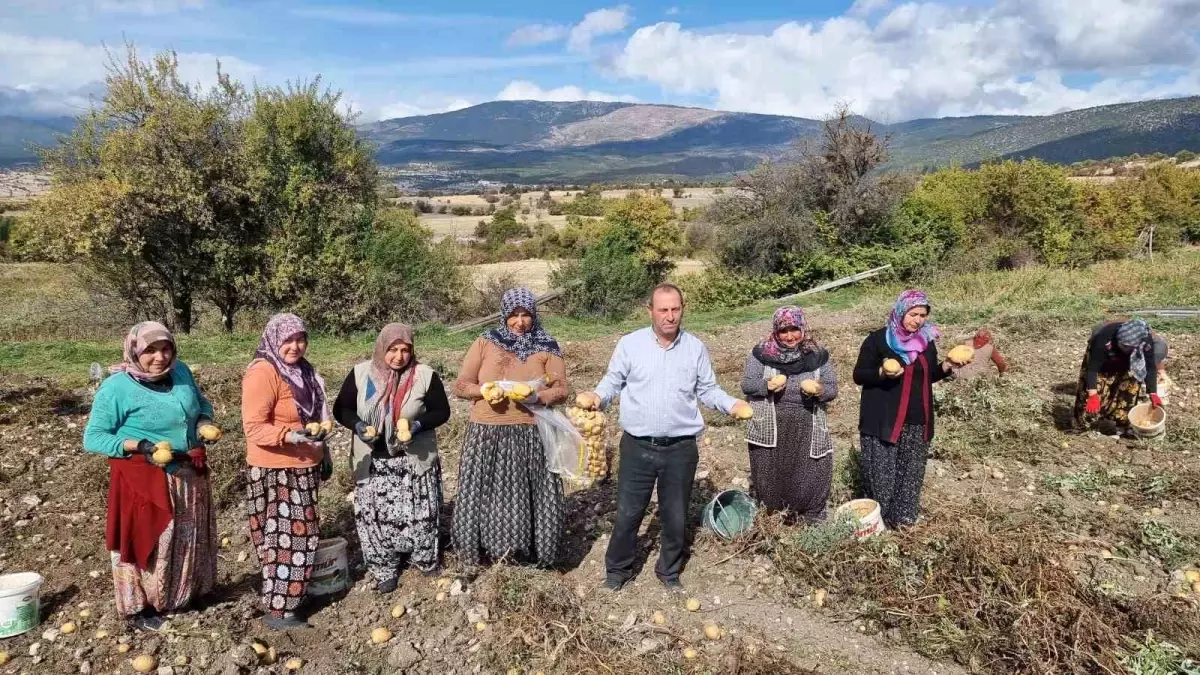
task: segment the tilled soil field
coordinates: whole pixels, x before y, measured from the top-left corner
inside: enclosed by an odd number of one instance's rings
[[[313,603],[310,629],[280,635],[262,629],[255,592],[257,565],[241,503],[243,454],[238,413],[240,371],[202,366],[197,375],[227,434],[210,452],[221,537],[218,591],[202,608],[173,617],[160,633],[130,632],[115,615],[104,531],[107,467],[80,449],[90,391],[65,389],[53,381],[0,375],[0,572],[36,571],[44,576],[41,625],[30,633],[0,641],[8,657],[0,673],[128,673],[137,655],[150,655],[157,673],[317,673],[739,673],[1121,672],[1121,659],[1148,658],[1145,645],[1167,640],[1184,652],[1200,653],[1200,588],[1188,582],[1200,556],[1200,425],[1196,335],[1170,332],[1172,390],[1167,437],[1150,442],[1070,433],[1069,412],[1088,326],[992,327],[1012,369],[1006,377],[940,384],[938,434],[927,472],[922,522],[908,532],[887,534],[868,543],[838,542],[815,548],[798,529],[763,516],[754,531],[730,543],[699,527],[683,581],[701,609],[689,611],[653,578],[657,523],[649,516],[644,526],[643,565],[636,582],[615,596],[602,594],[603,554],[615,509],[613,482],[569,489],[566,552],[559,570],[539,571],[500,565],[469,584],[456,579],[454,551],[448,551],[445,579],[430,580],[410,570],[397,591],[385,599],[374,594],[358,555],[349,501],[352,487],[343,461],[321,493],[322,534],[350,540],[352,587],[343,596]],[[849,376],[861,337],[883,318],[846,311],[816,311],[809,318],[817,337],[832,350],[842,389],[830,412],[837,456],[834,503],[850,498],[859,396]],[[720,489],[748,486],[749,464],[741,426],[706,412],[711,425],[704,438],[692,505],[696,524],[703,505]],[[736,394],[745,357],[768,326],[756,322],[705,336],[724,387]],[[565,345],[568,373],[576,390],[592,387],[601,375],[617,337]],[[452,511],[465,406],[456,401],[454,419],[440,434],[447,494],[446,523]],[[328,364],[311,354],[329,382],[338,382],[350,363]],[[460,354],[428,352],[430,362],[456,364]],[[945,345],[976,326],[947,325]],[[333,444],[344,461],[348,436],[343,429]],[[393,637],[374,645],[371,632],[387,627]]]

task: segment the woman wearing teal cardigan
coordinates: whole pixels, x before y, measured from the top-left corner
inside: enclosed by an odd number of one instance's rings
[[[106,544],[111,556],[118,610],[134,628],[157,629],[163,623],[163,615],[177,612],[213,589],[216,576],[216,527],[203,441],[216,441],[222,432],[210,421],[214,411],[199,389],[190,369],[176,358],[176,343],[170,331],[157,322],[144,322],[134,326],[124,341],[124,362],[109,369],[114,373],[102,383],[95,397],[83,438],[85,451],[109,457],[110,482]]]

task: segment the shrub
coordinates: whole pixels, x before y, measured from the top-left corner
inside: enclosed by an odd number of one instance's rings
[[[366,279],[364,298],[364,322],[354,327],[361,327],[399,320],[411,322],[448,319],[460,313],[460,303],[467,289],[466,277],[457,265],[452,247],[436,245],[432,242],[432,232],[409,212],[387,208],[376,220],[371,234],[365,245]],[[331,307],[317,310],[339,314],[346,310],[343,302]],[[346,323],[341,316],[323,322],[335,325]]]
[[[450,207],[450,213],[455,216],[469,216],[473,214],[473,210],[470,206],[459,204],[457,204]]]
[[[699,309],[733,308],[748,305],[760,300],[778,295],[786,286],[789,280],[782,276],[741,276],[719,267],[711,267],[699,272],[695,272],[683,275],[676,280],[688,301],[689,307]]]
[[[656,282],[652,280],[638,255],[639,245],[639,234],[628,226],[611,227],[598,242],[587,249],[578,261],[571,261],[551,274],[552,285],[566,288],[563,299],[566,312],[573,316],[592,316],[619,317],[629,311],[638,301],[643,300]]]

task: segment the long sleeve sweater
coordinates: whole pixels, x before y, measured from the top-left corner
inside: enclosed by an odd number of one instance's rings
[[[434,372],[424,396],[424,412],[419,414],[411,420],[414,425],[419,424],[418,433],[428,432],[444,424],[450,419],[451,411],[448,399],[440,376]],[[360,420],[357,409],[358,389],[353,368],[345,379],[333,406],[333,414],[338,423],[352,431]],[[380,436],[373,445],[373,450],[387,457],[386,440]]]
[[[1093,333],[1088,342],[1088,368],[1086,374],[1086,384],[1089,391],[1096,388],[1098,375],[1101,371],[1108,372],[1118,371],[1123,373],[1129,371],[1130,356],[1116,347],[1116,334],[1123,322],[1116,322],[1100,326]],[[1152,342],[1145,345],[1144,354],[1147,371],[1145,381],[1146,393],[1151,394],[1157,393],[1157,369],[1156,356]]]
[[[801,391],[800,382],[807,378],[801,374],[788,376],[785,388],[778,392],[770,392],[767,387],[767,382],[764,376],[764,364],[751,354],[747,359],[741,384],[743,393],[748,397],[756,399],[764,399],[771,395],[775,396],[776,403],[803,405],[813,400]],[[836,370],[831,361],[827,361],[819,369],[818,379],[823,387],[823,392],[816,399],[822,403],[828,403],[838,396],[838,386]]]
[[[190,368],[181,362],[176,362],[170,374],[172,385],[169,389],[156,390],[141,384],[126,373],[115,374],[104,380],[96,393],[83,437],[84,449],[89,452],[115,458],[126,457],[123,445],[126,440],[146,440],[156,443],[164,440],[170,443],[175,453],[184,453],[200,444],[195,430],[199,419],[212,419],[213,407],[199,390]]]
[[[470,422],[490,424],[534,424],[534,416],[520,404],[506,400],[494,406],[483,400],[479,389],[484,382],[504,380],[528,382],[549,375],[551,382],[538,392],[537,402],[549,406],[557,404],[566,399],[568,388],[564,361],[560,357],[544,352],[534,353],[525,362],[481,337],[476,339],[468,350],[453,389],[454,396],[474,402],[470,414]]]
[[[304,430],[291,390],[268,360],[257,360],[249,366],[243,378],[241,407],[244,433],[247,445],[247,463],[252,466],[267,468],[305,468],[317,466],[323,458],[324,448],[319,444],[292,444],[284,442],[288,432]]]

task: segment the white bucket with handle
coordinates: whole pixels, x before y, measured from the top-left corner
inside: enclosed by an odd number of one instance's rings
[[[30,572],[0,575],[0,638],[6,638],[26,633],[39,625],[40,619],[39,589],[45,579],[39,574]]]
[[[313,571],[308,586],[307,594],[315,596],[330,595],[345,591],[349,586],[347,551],[347,541],[339,536],[334,538],[320,540],[315,554]]]
[[[840,513],[849,512],[855,517],[857,524],[855,535],[856,539],[863,539],[880,534],[886,529],[882,519],[880,504],[874,500],[864,498],[852,500],[842,505],[836,510]]]

